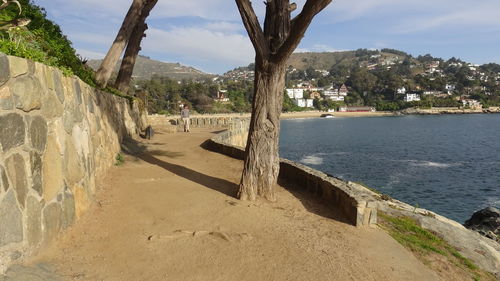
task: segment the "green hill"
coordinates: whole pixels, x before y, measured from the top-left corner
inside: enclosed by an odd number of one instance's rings
[[[212,77],[215,76],[203,72],[192,67],[182,65],[178,63],[169,63],[153,60],[148,57],[143,56],[139,56],[134,67],[133,77],[138,80],[150,79],[154,76],[167,77],[176,80],[180,80],[185,79],[189,80],[194,79],[194,80]],[[102,61],[103,60],[90,60],[86,63],[95,70],[98,68]],[[117,73],[121,64],[121,59],[117,64],[114,71]]]

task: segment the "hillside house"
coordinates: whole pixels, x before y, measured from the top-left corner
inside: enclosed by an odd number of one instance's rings
[[[302,99],[295,99],[293,100],[295,105],[299,106],[297,107],[308,108],[312,108],[313,106],[313,99],[306,99],[300,98]]]
[[[219,90],[215,99],[213,99],[217,102],[221,103],[225,103],[229,102],[229,99],[227,95],[227,90]]]
[[[286,89],[287,95],[292,99],[303,99],[304,97],[304,89],[300,88],[294,88],[290,89]]]
[[[482,108],[482,104],[477,100],[473,99],[461,99],[462,104],[464,107],[468,107],[472,109],[480,109]]]
[[[420,101],[421,100],[419,95],[415,93],[406,93],[403,99],[406,102]]]
[[[401,94],[402,95],[406,94],[406,89],[403,85],[403,87],[399,88],[396,90],[397,94]]]
[[[445,87],[445,89],[448,95],[449,95],[453,94],[453,90],[454,92],[456,88],[456,85],[454,84],[446,84]]]
[[[343,96],[347,96],[348,92],[349,92],[347,86],[344,84],[342,84],[342,85],[339,89],[338,91],[339,95]]]

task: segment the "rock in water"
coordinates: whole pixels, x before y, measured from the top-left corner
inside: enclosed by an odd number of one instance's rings
[[[464,223],[465,227],[478,232],[482,235],[497,241],[500,242],[500,210],[496,208],[492,207],[488,207],[474,213],[471,218]]]

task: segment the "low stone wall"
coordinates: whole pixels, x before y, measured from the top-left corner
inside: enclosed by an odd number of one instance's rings
[[[249,118],[250,114],[221,114],[219,115],[192,115],[190,119],[190,126],[193,128],[228,128],[233,122],[241,119],[245,119]],[[157,126],[163,126],[167,125],[172,126],[176,126],[180,132],[183,128],[183,122],[180,116],[169,116],[161,115],[155,114],[157,115],[148,115],[148,124],[154,127]]]
[[[64,77],[59,70],[42,64],[15,57],[6,56],[0,53],[0,272],[13,261],[31,253],[39,247],[53,241],[60,231],[66,228],[82,215],[91,203],[96,189],[96,180],[104,176],[109,167],[114,164],[116,155],[120,150],[120,142],[125,136],[137,134],[140,127],[146,122],[145,115],[140,115],[137,103],[131,104],[128,100],[96,90],[75,77]]]
[[[286,185],[302,189],[314,194],[322,201],[343,214],[350,224],[357,226],[374,226],[377,222],[377,211],[382,211],[393,216],[402,216],[411,217],[417,221],[421,227],[437,233],[451,245],[458,249],[462,255],[471,260],[481,268],[493,273],[500,279],[500,245],[495,241],[482,236],[476,232],[467,229],[459,223],[427,210],[411,206],[403,202],[378,194],[359,184],[342,180],[289,160],[281,158],[279,180]],[[232,124],[229,129],[217,135],[207,142],[206,147],[214,151],[239,159],[244,159],[244,147],[248,133],[249,121],[245,119]]]
[[[328,204],[334,209],[342,213],[351,224],[355,226],[368,226],[376,224],[377,220],[376,203],[372,193],[357,185],[340,180],[329,176],[323,173],[300,164],[286,159],[280,159],[280,166],[279,181],[284,182],[289,186],[306,190],[314,194],[320,199]],[[245,154],[244,148],[248,134],[249,119],[238,119],[233,122],[227,130],[217,135],[207,142],[207,148],[234,158],[243,159]]]

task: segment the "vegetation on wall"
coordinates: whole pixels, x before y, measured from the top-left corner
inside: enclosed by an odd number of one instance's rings
[[[76,53],[71,43],[62,32],[59,26],[47,18],[45,10],[42,8],[33,4],[31,0],[19,0],[22,10],[20,16],[18,5],[11,5],[0,11],[0,22],[6,23],[15,19],[24,18],[30,20],[28,25],[19,27],[6,25],[0,31],[0,52],[10,55],[21,57],[60,68],[67,75],[75,74],[90,85],[95,86],[93,71],[86,67],[81,58]]]

